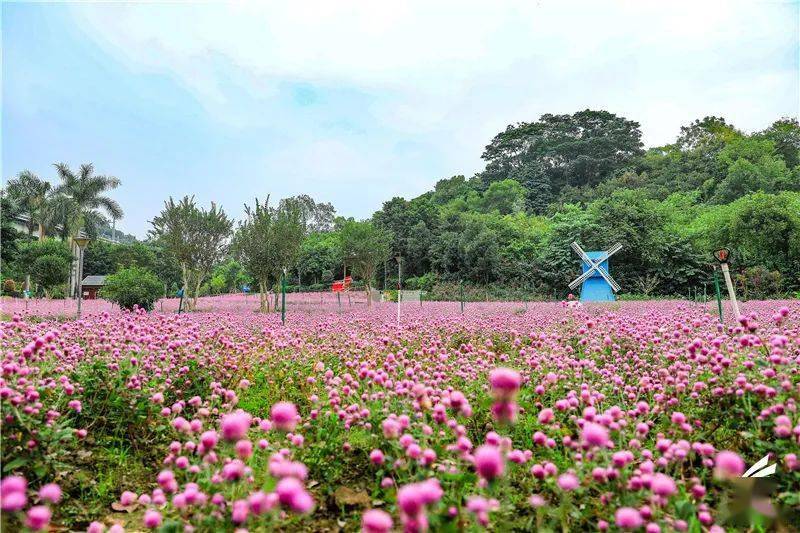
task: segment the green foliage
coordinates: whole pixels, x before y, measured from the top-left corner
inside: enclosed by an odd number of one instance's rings
[[[126,309],[132,309],[137,306],[146,310],[152,310],[154,302],[163,295],[163,286],[156,276],[149,271],[137,266],[132,266],[120,270],[116,273],[106,277],[104,286],[101,290],[101,296],[116,303]]]
[[[186,196],[176,203],[172,198],[166,201],[162,212],[151,221],[152,229],[151,234],[156,242],[174,256],[177,262],[181,265],[183,286],[191,308],[195,307],[200,287],[213,268],[225,257],[229,238],[233,224],[222,209],[212,202],[209,209],[200,208],[196,205],[193,197]]]
[[[340,231],[342,259],[352,266],[355,272],[363,281],[368,292],[371,288],[377,266],[387,260],[392,252],[391,248],[392,234],[388,231],[368,221],[361,222],[349,220],[343,224]]]
[[[69,273],[69,262],[59,255],[44,255],[37,258],[33,263],[31,269],[31,279],[37,284],[48,294],[50,289],[56,285],[63,283],[67,280]]]

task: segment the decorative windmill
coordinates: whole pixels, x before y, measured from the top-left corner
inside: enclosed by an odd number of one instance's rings
[[[615,293],[621,288],[609,273],[608,259],[615,253],[623,248],[619,242],[606,251],[594,251],[586,252],[574,241],[571,246],[581,259],[583,273],[568,285],[571,290],[582,284],[580,298],[581,302],[602,301],[616,301]]]

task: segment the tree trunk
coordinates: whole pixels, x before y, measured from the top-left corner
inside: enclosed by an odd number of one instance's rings
[[[45,230],[44,226],[40,223],[38,223],[38,230],[39,238],[38,236],[39,241],[40,241],[44,240],[45,236]]]
[[[259,295],[260,303],[259,310],[263,313],[268,312],[268,301],[266,293],[266,283],[262,281],[259,281]]]

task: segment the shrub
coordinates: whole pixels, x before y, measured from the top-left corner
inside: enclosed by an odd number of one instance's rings
[[[111,275],[106,278],[104,286],[101,291],[101,296],[116,303],[126,309],[131,309],[135,306],[148,310],[152,310],[154,302],[162,295],[163,288],[158,278],[149,271],[136,266],[119,270],[116,274]]]
[[[12,293],[16,292],[16,284],[14,280],[12,279],[6,279],[3,283],[3,292],[6,293]]]
[[[31,269],[31,277],[34,282],[41,286],[47,296],[49,296],[49,291],[55,286],[65,282],[69,275],[69,261],[60,255],[44,255],[37,258],[33,263]]]

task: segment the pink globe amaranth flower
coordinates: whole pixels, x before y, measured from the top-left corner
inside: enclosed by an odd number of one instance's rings
[[[654,494],[666,497],[673,495],[677,492],[677,487],[675,481],[670,477],[664,474],[658,473],[652,477],[650,484],[650,488]]]
[[[551,422],[554,418],[554,411],[550,408],[545,408],[539,413],[538,417],[538,421],[543,424],[547,424]]]
[[[247,412],[239,410],[233,413],[228,414],[223,417],[220,424],[222,435],[225,440],[230,441],[236,441],[245,437],[248,431],[252,421],[252,416]]]
[[[608,430],[604,427],[595,423],[589,422],[585,423],[581,433],[582,442],[589,446],[606,447],[609,441],[609,437]]]
[[[493,393],[497,399],[508,400],[513,399],[520,387],[522,380],[521,375],[515,370],[503,367],[492,370],[489,380]]]
[[[378,465],[383,464],[384,460],[384,456],[383,452],[379,449],[375,449],[370,452],[370,459],[373,464]]]
[[[734,452],[730,451],[720,451],[715,458],[715,476],[719,478],[733,478],[741,476],[745,469],[745,464],[742,458]]]
[[[135,492],[129,491],[124,491],[120,497],[120,504],[124,506],[129,506],[133,504],[133,503],[137,501],[137,496]]]
[[[362,533],[388,533],[392,530],[393,523],[391,515],[381,510],[376,509],[372,509],[365,512],[362,517]]]
[[[290,402],[279,402],[272,406],[270,413],[270,418],[275,427],[284,431],[293,431],[297,424],[297,418],[298,414],[296,406]]]
[[[628,507],[622,507],[617,510],[615,514],[615,522],[617,526],[623,529],[637,529],[643,525],[643,520],[638,510]]]
[[[87,529],[87,533],[101,533],[105,530],[105,526],[101,523],[97,521],[92,521],[89,525]]]
[[[216,445],[218,441],[218,436],[217,431],[209,430],[202,433],[200,437],[200,442],[205,452],[212,450]]]
[[[251,440],[243,439],[236,442],[235,449],[238,457],[242,459],[246,459],[252,456],[253,452],[253,446]]]
[[[143,519],[145,527],[149,529],[154,529],[161,525],[162,521],[162,516],[160,512],[151,509],[146,512]]]
[[[504,468],[504,460],[501,452],[499,448],[491,445],[482,445],[475,450],[474,457],[474,462],[476,470],[479,476],[490,481],[503,474]]]
[[[248,501],[244,500],[237,500],[232,503],[231,520],[234,524],[239,525],[243,524],[247,520],[249,513],[249,505]]]
[[[557,484],[562,490],[569,491],[575,490],[580,485],[580,481],[574,474],[570,473],[563,473],[557,480]]]
[[[275,489],[279,501],[282,505],[287,506],[295,512],[302,514],[308,512],[312,509],[314,504],[313,499],[306,491],[301,481],[293,477],[285,477],[278,482]]]
[[[26,526],[32,530],[39,531],[45,528],[49,524],[52,514],[49,508],[43,505],[39,505],[30,508],[27,513],[26,518]]]
[[[7,512],[15,512],[23,509],[27,503],[26,488],[27,490],[27,482],[25,478],[20,476],[9,476],[0,481],[0,510]]]

